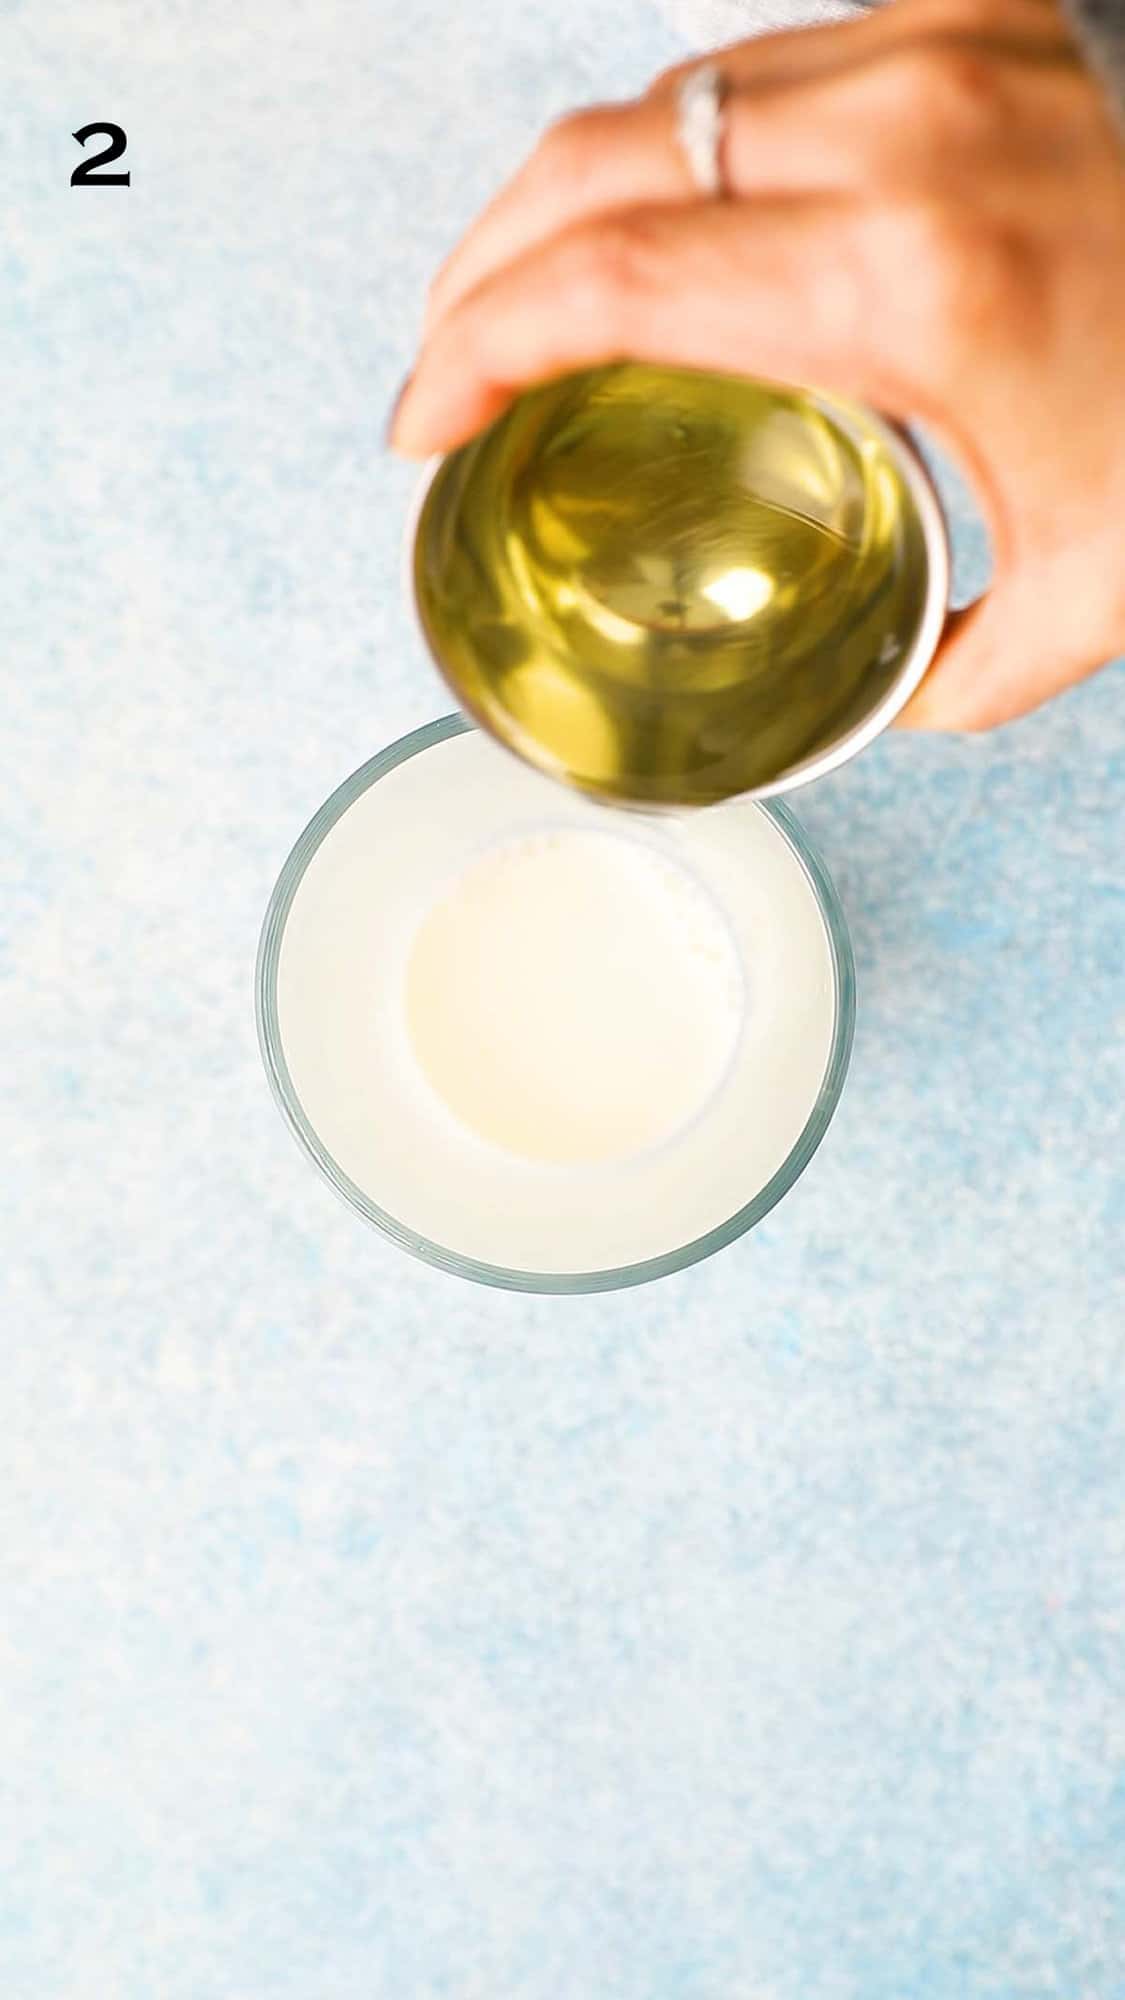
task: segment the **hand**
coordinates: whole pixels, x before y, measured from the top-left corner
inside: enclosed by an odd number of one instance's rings
[[[855,396],[897,418],[919,420],[962,465],[979,498],[994,541],[995,583],[981,603],[951,618],[937,661],[901,719],[918,727],[976,730],[1024,713],[1125,649],[1125,148],[1100,87],[1086,71],[1054,0],[901,0],[857,21],[750,41],[721,56],[731,87],[723,158],[731,199],[700,200],[674,140],[674,71],[637,102],[582,112],[551,128],[528,163],[470,231],[434,285],[420,357],[395,414],[391,442],[410,456],[455,447],[496,416],[521,389],[545,377],[623,357],[751,374]]]

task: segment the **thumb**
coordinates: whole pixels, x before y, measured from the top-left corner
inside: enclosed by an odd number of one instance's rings
[[[897,720],[900,728],[935,731],[970,732],[987,730],[1022,716],[1097,669],[1106,657],[1075,628],[1073,595],[1060,591],[1058,578],[1051,584],[1045,567],[1038,575],[1021,574],[999,579],[983,597],[966,609],[950,613],[933,665]]]

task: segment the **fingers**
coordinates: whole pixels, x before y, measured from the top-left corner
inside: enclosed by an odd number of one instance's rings
[[[489,277],[449,310],[434,330],[397,410],[390,442],[410,457],[453,448],[493,419],[521,389],[546,378],[624,357],[808,383],[875,402],[893,415],[906,413],[901,388],[884,366],[880,346],[883,317],[870,311],[859,210],[845,200],[782,200],[746,205],[705,202],[618,211],[554,237]]]
[[[549,129],[526,164],[485,210],[441,270],[431,290],[424,323],[427,332],[447,308],[489,272],[567,226],[606,210],[662,201],[691,199],[694,193],[675,135],[675,96],[684,79],[700,63],[698,58],[664,72],[640,101],[622,106],[596,106],[563,119]],[[832,73],[849,54],[854,61],[870,44],[875,15],[844,23],[759,37],[718,51],[716,57],[731,88],[765,89],[789,86]],[[734,186],[742,186],[735,160],[724,162]]]
[[[716,62],[732,86],[762,90],[777,87],[788,88],[835,72],[854,61],[865,59],[885,19],[885,8],[840,22],[805,27],[757,36],[722,47],[710,53],[707,59]],[[699,56],[671,66],[655,79],[648,92],[650,99],[671,100],[687,75],[699,65]]]
[[[430,294],[424,329],[426,338],[455,304],[492,273],[562,231],[622,209],[699,202],[677,139],[675,105],[661,97],[619,107],[604,107],[569,118],[552,128],[525,168],[482,215],[441,272]],[[731,195],[844,192],[865,177],[864,152],[852,113],[862,109],[849,93],[825,94],[824,85],[793,98],[783,90],[762,101],[735,93],[727,101],[723,151],[724,170]]]
[[[726,107],[723,166],[731,196],[851,192],[961,186],[972,200],[1002,200],[1012,178],[1022,189],[1043,151],[1043,131],[1056,129],[1058,105],[1040,92],[1029,155],[1019,123],[1004,111],[1004,172],[982,173],[982,149],[994,151],[1002,79],[997,69],[987,89],[964,52],[930,45],[918,32],[932,11],[931,0],[900,0],[897,8],[839,26],[772,37],[736,47],[722,66],[731,86]],[[660,81],[644,100],[620,106],[602,106],[567,117],[549,129],[528,162],[473,225],[431,288],[424,325],[427,339],[444,315],[486,277],[563,230],[616,210],[697,199],[677,138],[675,93],[690,65]],[[1053,17],[1040,0],[1016,0],[1048,21]],[[893,34],[882,24],[892,11],[898,22]]]
[[[945,732],[979,732],[1015,720],[1097,671],[1110,651],[1074,634],[1054,595],[1045,591],[1036,575],[1024,573],[999,582],[985,598],[964,612],[952,614],[934,664],[896,722],[899,728]]]
[[[930,45],[963,46],[983,44],[1019,56],[1072,54],[1075,42],[1056,0],[896,0],[894,7],[878,6],[849,20],[754,37],[716,50],[712,56],[732,83],[759,90],[803,84],[893,52]],[[649,95],[672,97],[685,76],[699,61],[698,56],[673,66],[656,78]]]
[[[694,63],[662,80],[646,97],[629,104],[597,106],[565,117],[549,128],[524,166],[483,211],[444,265],[430,289],[424,323],[426,338],[447,310],[490,273],[563,230],[613,210],[698,199],[677,136],[676,90]],[[725,109],[723,168],[731,195],[770,192],[836,191],[856,184],[879,128],[870,115],[881,108],[864,94],[826,89],[838,69],[837,36],[846,34],[855,60],[854,22],[844,28],[802,31],[738,47],[724,72],[730,89]],[[760,56],[774,42],[812,47],[780,64]],[[860,38],[858,50],[877,48],[870,37]]]
[[[549,129],[524,167],[483,212],[440,272],[429,294],[424,331],[427,335],[444,313],[487,275],[567,227],[610,210],[693,198],[692,183],[676,139],[674,113],[669,103],[643,100],[626,105],[596,107],[565,118]]]
[[[998,590],[967,610],[950,614],[939,650],[921,685],[897,719],[896,728],[941,732],[974,731],[1010,719],[1004,699],[998,701],[991,670],[997,654],[998,602],[1003,593]]]
[[[699,202],[677,139],[675,104],[661,96],[620,107],[605,107],[570,118],[553,127],[524,169],[483,214],[443,269],[431,291],[424,331],[428,337],[448,310],[490,274],[561,231],[616,211],[636,207]],[[839,194],[875,185],[888,165],[897,168],[900,185],[906,169],[901,159],[887,160],[888,145],[878,118],[894,96],[894,83],[864,72],[842,82],[822,80],[798,91],[780,87],[763,94],[733,91],[726,104],[722,165],[731,196]]]
[[[549,128],[527,162],[486,208],[447,261],[432,286],[425,317],[426,333],[449,306],[488,273],[566,226],[610,209],[692,197],[694,192],[675,138],[675,98],[684,79],[700,65],[698,57],[664,72],[638,102],[617,106],[597,106],[565,117]],[[757,37],[717,51],[714,57],[733,92],[783,90],[827,76],[879,48],[883,12],[841,23]],[[744,192],[757,183],[748,161],[744,175],[735,157],[724,161],[734,189]],[[746,125],[730,102],[727,125]],[[809,185],[797,164],[793,186]]]

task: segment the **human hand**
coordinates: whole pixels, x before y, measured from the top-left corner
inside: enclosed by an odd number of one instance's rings
[[[1026,712],[1125,649],[1125,149],[1100,87],[1087,72],[1054,0],[901,0],[857,21],[752,40],[719,57],[730,86],[723,152],[730,199],[700,200],[675,141],[675,71],[637,102],[579,112],[550,129],[528,163],[471,229],[433,286],[420,356],[393,418],[391,443],[409,456],[454,448],[499,414],[521,389],[547,377],[621,357],[745,373],[854,396],[901,420],[918,420],[962,465],[981,503],[994,545],[995,581],[980,603],[951,617],[936,662],[900,721],[921,728],[983,729]]]

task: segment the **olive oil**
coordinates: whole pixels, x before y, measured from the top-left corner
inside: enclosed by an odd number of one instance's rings
[[[531,764],[588,792],[644,806],[706,804],[737,793],[778,788],[856,733],[893,690],[933,622],[931,545],[906,465],[907,451],[881,421],[850,404],[750,380],[621,363],[557,381],[520,398],[486,433],[440,463],[422,503],[413,555],[416,602],[427,641],[463,707]]]

